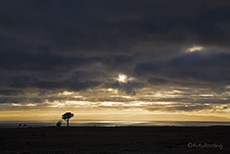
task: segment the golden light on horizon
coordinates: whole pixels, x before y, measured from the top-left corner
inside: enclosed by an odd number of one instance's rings
[[[39,96],[45,100],[40,103],[34,103],[31,99],[35,96],[28,96],[28,101],[24,103],[20,103],[16,102],[7,104],[0,104],[0,107],[4,110],[8,112],[7,119],[5,114],[1,113],[0,116],[0,120],[39,120],[43,119],[50,120],[54,120],[59,117],[59,114],[66,111],[70,111],[76,114],[77,116],[76,120],[151,120],[170,120],[174,121],[183,119],[184,120],[202,120],[206,121],[211,119],[214,120],[227,121],[230,117],[229,113],[230,106],[225,104],[207,103],[205,100],[214,98],[225,101],[230,95],[227,90],[228,90],[230,86],[227,85],[223,88],[227,89],[224,94],[218,94],[210,92],[209,89],[195,89],[195,91],[191,88],[176,87],[164,88],[166,89],[155,87],[146,87],[140,90],[136,90],[136,95],[130,95],[121,91],[120,93],[118,87],[98,87],[94,89],[90,89],[83,91],[70,91],[66,90],[55,94],[49,94],[48,97]],[[122,86],[126,86],[126,83],[137,79],[124,74],[119,74],[113,79],[120,82]],[[199,99],[202,103],[193,103],[194,99]],[[50,117],[45,117],[47,113]],[[190,98],[186,98],[189,94]],[[184,115],[188,115],[185,118]]]

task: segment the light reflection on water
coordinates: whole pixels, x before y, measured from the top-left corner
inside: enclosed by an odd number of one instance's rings
[[[82,127],[87,126],[92,127],[96,126],[99,127],[103,127],[130,126],[198,126],[196,127],[201,126],[230,126],[230,122],[225,122],[207,121],[70,121],[70,126],[77,126]],[[19,127],[19,124],[23,124],[22,125],[21,127],[25,127],[24,124],[26,124],[26,127],[45,127],[54,126],[56,125],[56,121],[38,122],[34,122],[12,121],[10,122],[0,122],[0,128],[15,128]],[[63,120],[62,126],[66,126],[66,124]]]

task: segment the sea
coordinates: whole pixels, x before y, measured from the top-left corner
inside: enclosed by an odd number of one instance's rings
[[[204,121],[70,121],[70,126],[77,127],[121,127],[144,126],[148,127],[161,126],[180,126],[184,127],[188,126],[195,127],[200,127],[219,126],[230,126],[230,121]],[[57,121],[46,121],[42,122],[32,121],[4,121],[0,122],[0,128],[16,128],[41,127],[52,127],[56,126]],[[61,126],[66,128],[66,125],[65,121],[63,121]]]

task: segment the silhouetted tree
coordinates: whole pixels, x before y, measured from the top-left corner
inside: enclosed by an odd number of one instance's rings
[[[66,121],[67,123],[67,127],[69,127],[69,119],[73,117],[74,115],[74,114],[70,112],[66,112],[66,113],[62,115],[62,119]]]
[[[63,120],[59,120],[56,124],[56,127],[61,127],[62,121]]]

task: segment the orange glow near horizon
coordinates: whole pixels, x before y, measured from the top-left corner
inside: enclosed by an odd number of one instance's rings
[[[192,103],[189,101],[195,101],[198,97],[201,101],[214,98],[216,99],[225,100],[229,93],[226,93],[217,95],[203,89],[196,89],[197,94],[186,93],[186,89],[189,93],[191,89],[175,88],[170,89],[168,88],[164,89],[156,87],[146,87],[140,90],[136,90],[136,94],[132,95],[128,94],[121,90],[115,87],[111,88],[104,88],[98,87],[98,88],[75,92],[73,91],[65,91],[49,95],[48,97],[56,99],[43,99],[46,101],[39,103],[33,103],[29,102],[25,103],[1,103],[0,121],[48,121],[50,120],[55,121],[60,119],[60,115],[68,111],[73,112],[76,116],[72,119],[77,121],[80,120],[101,121],[108,120],[117,121],[115,120],[124,121],[139,121],[182,121],[229,121],[230,117],[230,105],[226,104],[215,104],[206,102],[204,103]],[[120,78],[121,81],[129,80],[127,76]],[[186,96],[183,100],[176,99]],[[35,94],[31,96],[27,95],[29,100],[30,96],[33,98]],[[187,97],[188,94],[191,97]]]
[[[42,122],[49,121],[58,121],[63,113],[71,111],[71,112],[75,114],[74,118],[70,119],[73,121],[229,121],[230,116],[227,114],[219,114],[208,113],[210,114],[191,113],[189,114],[184,112],[180,113],[157,112],[154,113],[146,111],[118,111],[120,110],[114,111],[109,110],[97,111],[80,111],[72,109],[60,109],[58,110],[42,110],[20,111],[4,111],[0,113],[0,121],[38,121]]]

